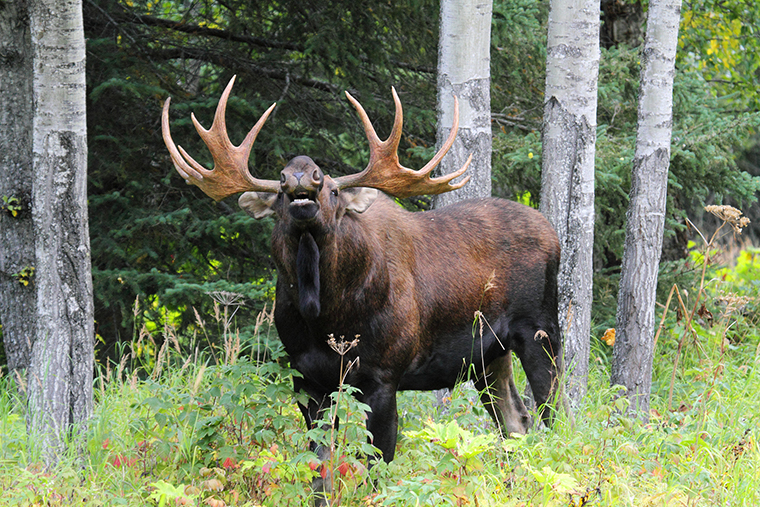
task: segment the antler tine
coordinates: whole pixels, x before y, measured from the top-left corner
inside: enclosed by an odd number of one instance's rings
[[[389,155],[397,154],[397,150],[401,137],[403,122],[403,110],[399,99],[394,87],[391,87],[395,105],[395,113],[394,122],[391,133],[385,141],[381,141],[374,128],[363,106],[346,90],[345,95],[355,108],[360,117],[371,148],[370,157],[379,155],[378,150],[385,148]]]
[[[219,101],[211,128],[204,129],[192,113],[191,118],[198,133],[210,151],[214,162],[214,168],[209,171],[196,161],[180,146],[176,146],[170,135],[168,113],[170,98],[165,103],[162,116],[162,134],[176,170],[188,183],[196,185],[216,201],[236,193],[248,191],[257,191],[275,193],[279,192],[279,182],[272,180],[260,180],[252,177],[248,169],[248,160],[254,141],[276,104],[272,105],[260,118],[241,144],[237,147],[232,144],[227,133],[225,116],[227,102],[235,80],[234,75],[224,91]]]
[[[432,159],[421,169],[416,171],[400,165],[398,157],[398,147],[400,142],[403,122],[403,111],[396,89],[392,88],[396,112],[392,132],[384,142],[379,139],[364,109],[358,101],[346,91],[346,96],[354,106],[362,122],[370,147],[370,159],[366,168],[360,173],[335,178],[339,188],[358,187],[369,187],[376,188],[397,197],[410,197],[415,195],[444,193],[464,186],[469,180],[469,176],[457,183],[449,183],[454,179],[463,174],[470,165],[472,154],[459,170],[443,176],[431,178],[430,173],[437,166],[453,144],[458,128],[459,117],[458,108],[458,101],[455,96],[454,118],[451,132],[445,143]]]
[[[162,136],[176,170],[184,180],[185,179],[189,184],[192,179],[203,180],[203,175],[188,165],[188,164],[178,150],[177,146],[171,137],[168,112],[170,107],[171,97],[168,97],[164,104],[162,114]]]

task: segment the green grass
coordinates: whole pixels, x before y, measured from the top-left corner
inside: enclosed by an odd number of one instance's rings
[[[522,438],[500,439],[471,387],[457,388],[444,410],[437,409],[431,392],[399,394],[400,433],[396,459],[389,465],[379,463],[369,471],[359,456],[367,451],[361,406],[346,392],[335,393],[341,424],[338,433],[311,432],[310,437],[336,446],[335,457],[328,465],[334,475],[334,505],[452,505],[493,506],[502,505],[615,506],[760,505],[760,333],[757,328],[760,252],[748,251],[732,269],[708,270],[701,299],[712,314],[695,315],[691,325],[670,306],[655,351],[651,415],[647,423],[625,417],[625,402],[609,384],[610,347],[594,337],[587,398],[576,410],[574,427],[561,414],[554,429],[539,429]],[[63,456],[55,470],[43,470],[33,441],[27,439],[23,403],[12,378],[0,380],[0,505],[28,506],[183,505],[311,505],[310,482],[320,470],[308,444],[286,366],[276,350],[266,349],[269,360],[254,362],[238,356],[237,342],[225,326],[223,365],[211,359],[183,354],[173,338],[143,354],[137,343],[152,341],[146,336],[137,336],[128,360],[101,375],[96,383],[96,408],[87,433],[88,455],[84,464],[75,456]],[[260,338],[253,337],[253,344],[241,353],[263,357]],[[690,311],[699,287],[683,292],[685,308]],[[153,343],[164,341],[157,333]]]

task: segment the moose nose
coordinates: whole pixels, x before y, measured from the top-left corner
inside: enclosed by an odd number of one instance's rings
[[[315,193],[320,190],[324,182],[324,175],[320,168],[308,157],[302,156],[293,159],[288,164],[281,172],[281,189],[287,193],[304,192]]]
[[[293,175],[299,186],[302,186],[307,188],[311,187],[315,188],[319,188],[322,184],[324,180],[324,175],[321,170],[317,166],[312,170],[305,172],[300,171],[293,173]]]

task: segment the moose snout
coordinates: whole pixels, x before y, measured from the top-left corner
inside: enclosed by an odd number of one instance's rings
[[[305,197],[312,198],[317,194],[324,184],[324,174],[320,168],[314,163],[312,159],[306,156],[299,156],[291,160],[281,172],[281,176],[280,185],[283,192],[292,196],[300,195]]]

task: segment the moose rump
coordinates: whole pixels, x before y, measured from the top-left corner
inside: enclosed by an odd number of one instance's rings
[[[441,193],[464,186],[468,178],[454,184],[450,181],[466,172],[469,160],[459,171],[433,179],[430,173],[453,143],[459,119],[456,111],[449,140],[425,167],[415,171],[399,165],[397,151],[401,135],[402,109],[394,89],[396,116],[390,138],[380,141],[360,103],[347,94],[362,120],[370,146],[370,160],[363,172],[333,178],[326,174],[307,156],[296,157],[282,170],[280,181],[259,180],[250,176],[247,161],[252,144],[272,107],[262,117],[239,147],[232,145],[225,131],[224,112],[233,80],[222,95],[211,130],[205,130],[193,119],[215,162],[214,170],[204,169],[170,139],[167,100],[162,123],[166,143],[178,173],[216,200],[243,191],[238,204],[255,218],[275,216],[271,245],[277,269],[275,324],[293,367],[303,375],[294,379],[294,387],[309,394],[308,404],[300,407],[308,426],[312,428],[340,383],[341,357],[326,343],[329,337],[360,340],[342,360],[360,359],[344,380],[361,390],[360,399],[370,407],[366,425],[386,462],[394,458],[397,433],[396,391],[448,388],[470,371],[486,407],[503,433],[526,433],[533,422],[512,379],[511,350],[520,358],[542,418],[549,425],[561,364],[560,335],[557,318],[557,274],[560,252],[557,236],[545,218],[534,209],[503,199],[468,200],[433,211],[410,213],[385,194],[397,197]]]

